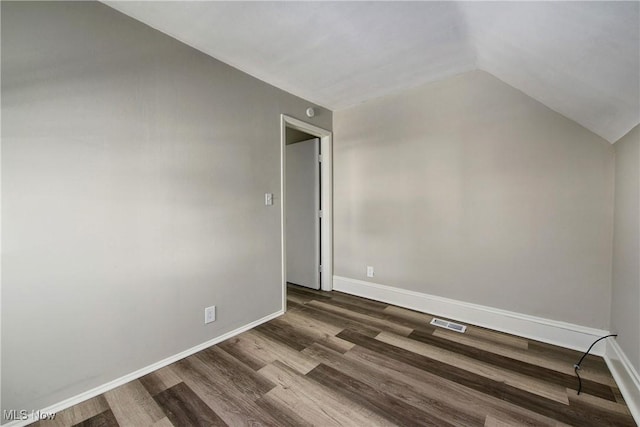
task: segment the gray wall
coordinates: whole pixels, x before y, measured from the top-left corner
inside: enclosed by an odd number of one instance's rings
[[[614,148],[606,141],[486,73],[479,70],[334,113],[334,165],[335,181],[334,198],[335,274],[401,288],[592,327],[605,328],[609,326],[612,239]],[[376,278],[366,279],[366,265],[375,266]]]
[[[281,309],[280,228],[280,113],[286,113],[327,129],[332,127],[332,113],[317,107],[318,115],[312,119],[304,118],[304,110],[312,104],[257,80],[176,41],[99,3],[23,2],[1,2],[2,12],[2,409],[39,409],[148,365]],[[217,304],[217,322],[204,326],[203,307]],[[264,206],[264,192],[275,192],[277,202],[271,207]]]
[[[614,144],[615,152],[615,209],[613,259],[613,290],[611,312],[611,333],[618,333],[617,341],[637,370],[640,371],[640,171],[640,127],[636,127]]]

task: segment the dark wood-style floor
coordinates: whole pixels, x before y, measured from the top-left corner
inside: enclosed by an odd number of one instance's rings
[[[37,424],[92,426],[215,426],[219,425],[326,426],[424,425],[435,426],[560,426],[635,426],[634,422],[603,360],[589,355],[583,366],[583,393],[578,396],[572,366],[581,355],[577,352],[477,327],[470,327],[462,334],[432,327],[428,315],[336,292],[326,293],[288,286],[288,313],[254,329],[59,413],[55,420]]]

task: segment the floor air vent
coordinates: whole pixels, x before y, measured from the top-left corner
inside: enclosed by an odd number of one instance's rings
[[[440,319],[434,317],[430,323],[430,324],[436,326],[440,327],[461,333],[465,332],[467,327],[464,325],[459,324]]]

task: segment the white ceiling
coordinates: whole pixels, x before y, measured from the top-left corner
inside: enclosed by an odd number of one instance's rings
[[[340,110],[368,100],[473,69],[483,69],[613,143],[640,122],[640,2],[310,2],[104,1],[110,6],[266,82],[333,110]]]

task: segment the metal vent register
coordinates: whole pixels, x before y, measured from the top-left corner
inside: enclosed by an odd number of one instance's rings
[[[430,324],[436,326],[440,327],[461,333],[465,332],[467,327],[464,325],[451,322],[441,319],[435,318],[434,317],[430,323]]]

